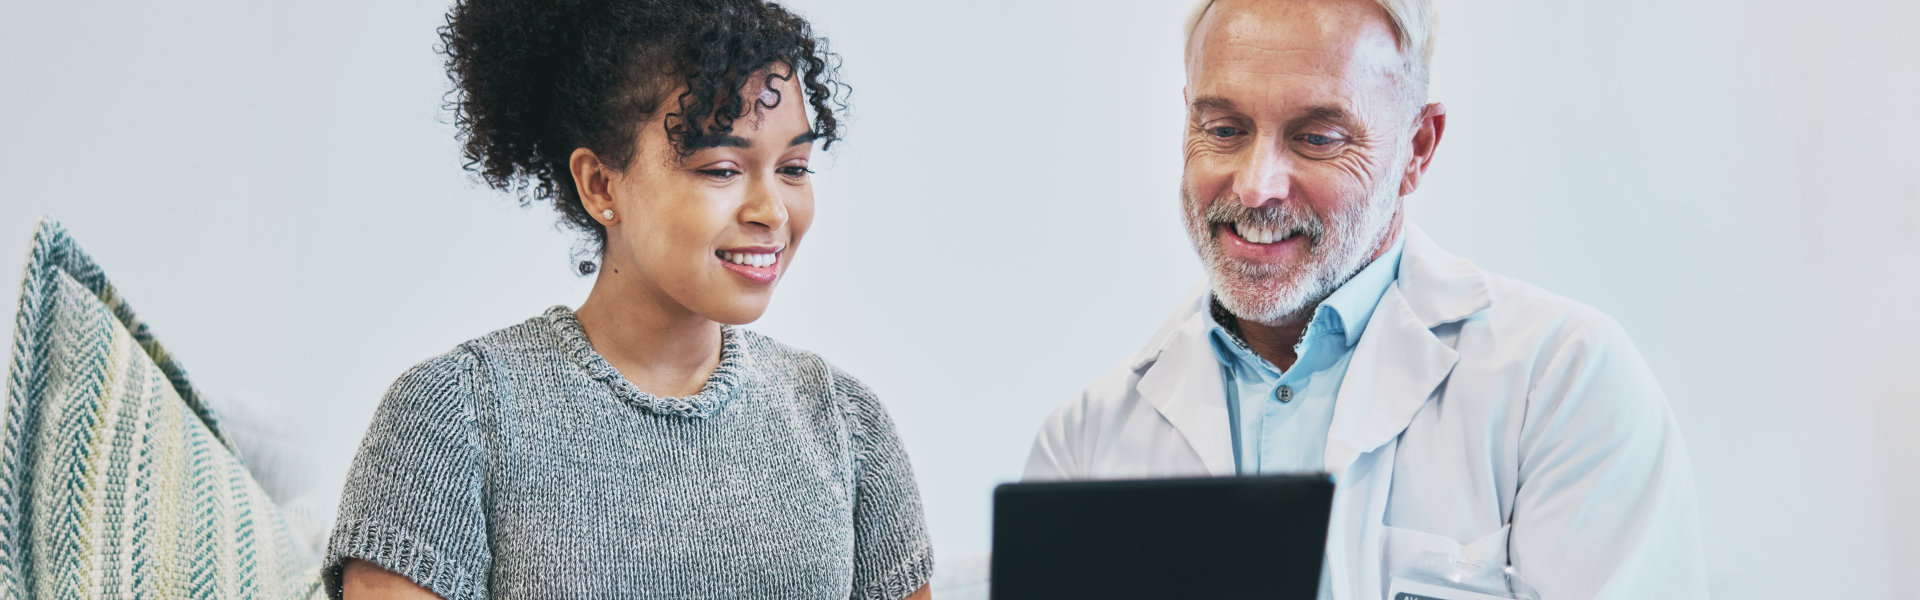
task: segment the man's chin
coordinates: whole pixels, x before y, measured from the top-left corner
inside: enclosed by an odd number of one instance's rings
[[[1313,300],[1306,295],[1301,282],[1274,282],[1270,281],[1254,282],[1237,281],[1231,278],[1216,277],[1211,287],[1215,299],[1238,319],[1262,323],[1273,323],[1287,320],[1290,316],[1300,313]]]

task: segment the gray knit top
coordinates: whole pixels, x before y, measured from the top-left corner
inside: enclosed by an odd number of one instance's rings
[[[589,343],[571,309],[555,306],[544,315],[465,343],[406,372],[387,390],[349,473],[323,571],[330,596],[339,598],[342,561],[362,558],[408,578],[447,600],[526,598],[902,598],[929,581],[932,552],[909,462],[888,415],[867,387],[817,356],[742,329],[724,327],[720,365],[694,397],[655,398],[626,381]]]

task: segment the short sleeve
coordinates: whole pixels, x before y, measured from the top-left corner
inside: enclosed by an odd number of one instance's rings
[[[340,599],[344,560],[363,559],[407,578],[447,600],[485,599],[490,562],[482,500],[482,462],[477,428],[469,391],[475,359],[463,348],[414,366],[391,385],[375,414],[349,472],[323,570],[328,596]]]
[[[854,507],[855,547],[852,599],[859,600],[901,600],[929,582],[933,565],[932,551],[919,495],[907,456],[891,419],[871,391],[850,375],[834,370],[834,395],[846,402],[854,422],[857,476]]]

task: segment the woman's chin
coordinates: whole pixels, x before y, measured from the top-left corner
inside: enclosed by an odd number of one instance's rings
[[[723,305],[717,305],[697,312],[706,318],[725,325],[744,325],[758,320],[765,312],[769,304],[769,295],[757,295],[757,297],[742,297]]]

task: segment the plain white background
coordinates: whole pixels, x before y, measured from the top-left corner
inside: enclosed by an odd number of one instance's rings
[[[1458,0],[1442,2],[1436,96],[1451,107],[1450,127],[1429,180],[1409,201],[1413,218],[1445,246],[1488,267],[1600,307],[1625,324],[1665,385],[1694,457],[1716,595],[1746,598],[1891,598],[1911,587],[1895,579],[1920,562],[1920,438],[1913,365],[1920,356],[1920,112],[1920,4],[1904,0],[1629,0],[1611,3]],[[584,297],[590,281],[571,275],[568,236],[545,208],[523,209],[464,174],[442,100],[448,86],[433,46],[446,4],[431,0],[106,2],[0,3],[0,255],[22,251],[39,214],[59,216],[221,407],[267,425],[284,455],[271,484],[284,495],[333,496],[382,389],[407,366],[466,339]],[[913,455],[938,552],[951,557],[986,550],[991,485],[1018,476],[1033,432],[1046,412],[1131,352],[1200,275],[1177,218],[1183,1],[932,2],[796,0],[845,60],[844,78],[855,87],[850,140],[819,160],[817,225],[758,330],[825,355],[882,393]],[[0,275],[17,282],[17,258]]]

